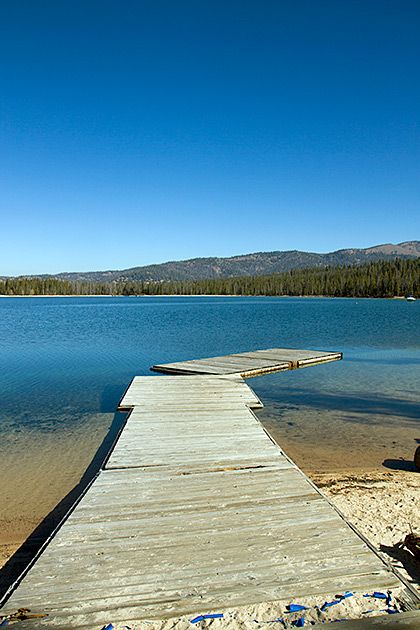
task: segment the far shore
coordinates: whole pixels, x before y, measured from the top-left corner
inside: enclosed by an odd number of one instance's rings
[[[140,294],[126,296],[121,294],[41,294],[33,295],[29,294],[21,295],[14,295],[0,294],[0,298],[80,298],[84,297],[109,298],[124,298],[128,297],[135,298],[178,297],[232,297],[239,298],[248,297],[261,298],[259,297],[282,298],[302,298],[311,299],[315,298],[342,299],[355,299],[359,300],[372,299],[403,300],[407,300],[406,296],[379,297],[373,296],[341,296],[319,295],[269,295],[231,294]]]

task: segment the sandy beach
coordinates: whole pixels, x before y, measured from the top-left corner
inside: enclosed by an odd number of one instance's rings
[[[411,531],[419,531],[420,515],[419,501],[420,493],[420,473],[412,471],[373,471],[358,473],[351,471],[340,474],[312,473],[311,478],[331,501],[370,543],[395,567],[399,570],[409,583],[419,589],[420,585],[420,566],[411,553],[400,544]]]

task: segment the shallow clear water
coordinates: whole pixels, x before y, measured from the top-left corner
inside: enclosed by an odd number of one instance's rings
[[[69,432],[74,427],[89,429],[91,418],[98,422],[98,414],[103,414],[107,422],[132,377],[137,374],[148,374],[152,364],[272,347],[291,347],[341,351],[345,354],[342,362],[254,379],[251,384],[267,405],[266,413],[280,425],[283,421],[291,432],[296,418],[305,438],[305,422],[308,427],[323,412],[330,414],[330,424],[335,421],[385,426],[394,423],[415,428],[420,416],[420,301],[411,304],[401,300],[327,299],[321,298],[231,298],[227,297],[75,298],[1,298],[0,303],[0,434],[19,440],[19,435],[26,430],[45,434]]]

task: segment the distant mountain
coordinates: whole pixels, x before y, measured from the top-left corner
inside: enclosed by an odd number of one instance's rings
[[[400,258],[420,258],[420,241],[408,241],[397,244],[385,244],[363,249],[344,249],[322,254],[295,250],[253,253],[225,258],[197,258],[181,261],[175,261],[115,271],[107,271],[60,273],[54,277],[75,281],[111,282],[116,281],[145,281],[190,280],[251,275],[263,275],[290,270],[296,268],[319,267],[338,265],[362,264],[367,262]]]

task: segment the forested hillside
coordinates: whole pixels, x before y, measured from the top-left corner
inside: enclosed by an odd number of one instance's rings
[[[41,278],[20,277],[0,281],[0,294],[5,295],[155,295],[225,295],[312,296],[319,295],[341,297],[385,297],[402,296],[412,294],[420,298],[420,260],[398,259],[389,261],[381,261],[360,265],[299,269],[294,269],[287,272],[262,276],[246,276],[190,281],[148,282],[111,282],[107,283],[85,282],[72,282],[51,277]]]
[[[118,270],[62,273],[55,276],[60,279],[75,282],[148,282],[197,280],[243,276],[259,276],[285,272],[292,269],[323,268],[330,266],[359,265],[380,260],[411,259],[420,258],[420,241],[409,241],[397,244],[385,244],[363,249],[358,248],[344,249],[322,254],[295,250],[252,253],[230,257],[197,258]]]

